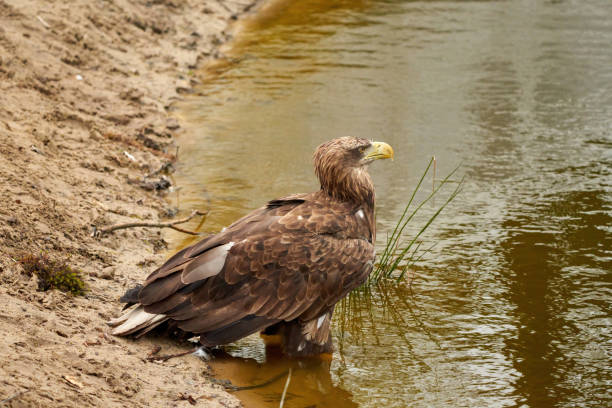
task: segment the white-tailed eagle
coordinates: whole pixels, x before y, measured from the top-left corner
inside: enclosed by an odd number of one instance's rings
[[[114,335],[143,335],[162,323],[169,322],[184,331],[198,335],[203,346],[214,346],[230,343],[256,332],[281,334],[283,352],[290,356],[306,356],[329,352],[332,348],[330,329],[334,305],[352,290],[365,282],[373,267],[375,235],[375,192],[367,167],[374,160],[393,157],[393,150],[388,144],[355,137],[343,137],[321,144],[314,153],[314,168],[321,185],[320,191],[304,194],[297,194],[271,201],[237,221],[224,230],[178,252],[148,277],[144,283],[128,291],[121,300],[133,306],[111,323]]]

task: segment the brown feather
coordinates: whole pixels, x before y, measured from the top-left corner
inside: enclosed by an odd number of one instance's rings
[[[173,294],[185,285],[181,281],[181,277],[179,272],[176,272],[172,275],[168,276],[163,279],[159,279],[154,281],[150,284],[144,286],[139,293],[139,300],[142,305],[149,305],[162,300]]]

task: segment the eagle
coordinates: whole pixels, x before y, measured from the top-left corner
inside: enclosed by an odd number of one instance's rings
[[[393,149],[387,143],[352,137],[340,137],[317,146],[313,156],[315,172],[321,186],[319,191],[292,195],[270,201],[264,206],[238,220],[223,230],[179,251],[149,275],[144,283],[128,290],[121,300],[129,305],[121,316],[108,322],[113,327],[112,334],[119,336],[133,335],[140,337],[166,321],[184,332],[199,336],[200,344],[209,347],[227,344],[257,332],[267,335],[276,335],[284,354],[293,357],[307,357],[331,352],[333,348],[331,337],[331,320],[335,304],[351,291],[365,282],[372,270],[375,256],[375,190],[367,169],[369,164],[378,159],[393,158]]]

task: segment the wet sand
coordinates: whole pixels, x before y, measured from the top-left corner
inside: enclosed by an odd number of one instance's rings
[[[126,229],[99,238],[92,236],[93,229],[132,221],[157,222],[175,211],[162,193],[147,190],[143,180],[162,165],[176,159],[175,136],[181,133],[181,123],[169,115],[169,106],[199,82],[193,72],[200,63],[219,57],[219,46],[230,39],[228,25],[243,14],[252,12],[257,1],[143,1],[75,1],[63,2],[0,0],[0,265],[0,402],[7,406],[82,406],[190,406],[190,402],[211,407],[241,406],[238,400],[211,382],[207,364],[193,356],[158,363],[145,361],[147,354],[159,343],[162,355],[185,350],[185,346],[164,338],[133,340],[108,337],[104,322],[119,313],[118,297],[131,285],[144,279],[163,259],[167,244],[157,228]],[[55,290],[39,293],[36,278],[26,276],[17,260],[25,254],[45,254],[81,269],[89,292],[80,298]],[[157,183],[161,176],[153,175],[145,181]],[[189,215],[180,208],[174,219]]]

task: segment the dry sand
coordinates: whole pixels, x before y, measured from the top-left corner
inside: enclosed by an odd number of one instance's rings
[[[100,227],[127,221],[156,221],[165,218],[169,205],[160,194],[143,189],[139,184],[143,177],[174,157],[173,135],[180,131],[180,124],[166,114],[170,104],[197,83],[191,72],[201,61],[216,57],[219,45],[228,40],[228,23],[250,10],[255,0],[194,1],[190,0],[72,0],[68,1],[0,0],[0,406],[76,407],[93,406],[113,407],[158,406],[240,406],[240,402],[217,385],[212,385],[206,363],[192,356],[161,362],[146,362],[147,353],[159,344],[164,354],[185,350],[185,346],[164,338],[134,340],[110,338],[104,322],[119,312],[118,298],[126,288],[143,279],[161,260],[165,244],[157,229],[129,229],[99,238],[91,237],[92,225]],[[23,253],[43,253],[82,269],[89,290],[85,296],[75,297],[56,290],[38,292],[36,278],[26,276],[17,260]]]

